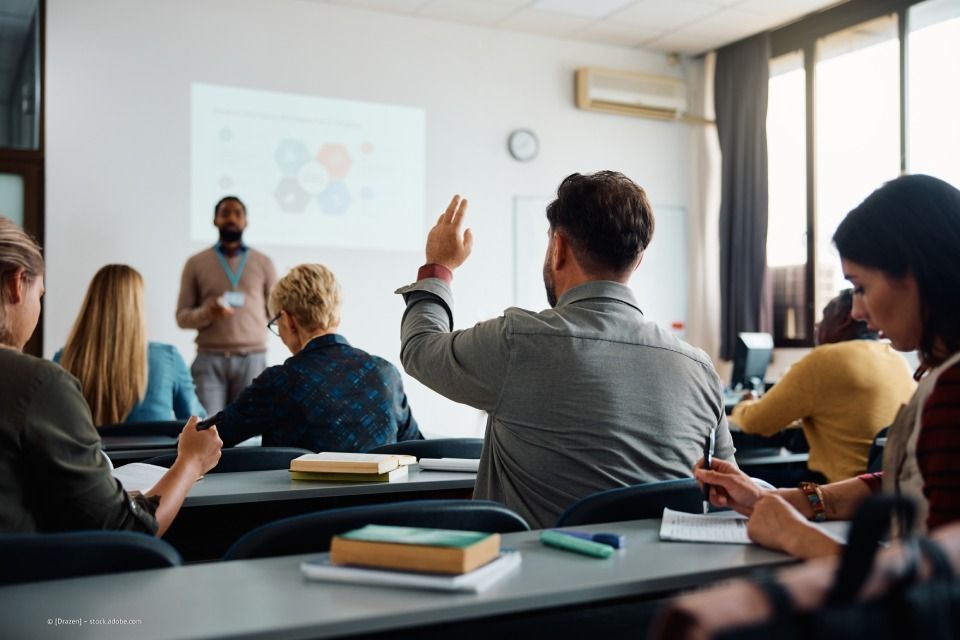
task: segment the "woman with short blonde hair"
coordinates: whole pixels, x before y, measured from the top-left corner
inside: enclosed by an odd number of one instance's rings
[[[283,365],[268,368],[232,403],[216,416],[216,421],[225,444],[229,446],[260,434],[263,446],[292,446],[318,451],[362,452],[383,444],[422,437],[409,407],[398,369],[388,361],[351,346],[338,332],[341,320],[341,291],[334,274],[321,264],[303,264],[294,268],[274,285],[269,296],[269,307],[273,317],[267,325],[287,346],[292,355]]]
[[[91,409],[95,425],[105,425],[126,422],[159,421],[205,414],[196,396],[192,378],[179,352],[171,345],[148,342],[144,306],[144,282],[140,273],[128,265],[112,264],[99,269],[92,280],[64,348],[53,358],[80,381],[83,393]]]
[[[284,311],[292,316],[298,324],[308,330],[329,329],[338,327],[340,323],[341,301],[341,289],[332,272],[325,265],[315,264],[303,264],[294,268],[274,285],[270,294],[269,307],[272,314],[276,315]]]

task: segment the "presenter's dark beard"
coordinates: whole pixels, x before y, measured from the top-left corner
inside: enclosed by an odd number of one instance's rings
[[[243,231],[238,229],[226,227],[228,228],[219,228],[219,233],[220,241],[226,243],[235,243],[241,240]]]
[[[548,302],[551,308],[556,307],[557,299],[555,288],[555,284],[549,271],[547,264],[545,262],[543,269],[543,280]]]

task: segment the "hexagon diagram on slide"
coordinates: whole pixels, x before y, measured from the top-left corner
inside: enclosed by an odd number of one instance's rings
[[[335,180],[345,178],[351,168],[352,160],[349,153],[343,144],[335,143],[324,143],[317,154],[316,160],[325,167],[330,178]]]
[[[288,138],[281,141],[278,145],[275,151],[275,160],[283,175],[288,176],[296,175],[300,169],[312,159],[309,151],[306,145],[302,141]]]
[[[333,181],[329,185],[323,192],[318,195],[319,203],[323,213],[330,215],[343,215],[348,209],[351,202],[351,197],[348,189],[342,181]]]
[[[295,213],[304,211],[309,200],[309,196],[300,185],[299,180],[295,177],[282,178],[274,192],[274,196],[282,211],[287,212]]]

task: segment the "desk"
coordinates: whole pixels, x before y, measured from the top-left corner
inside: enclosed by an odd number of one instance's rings
[[[553,611],[553,616],[580,607],[626,598],[649,599],[761,568],[791,563],[789,556],[754,546],[660,542],[658,538],[659,519],[581,527],[577,529],[615,531],[627,536],[626,548],[605,561],[541,546],[534,531],[503,535],[503,546],[522,552],[522,568],[483,594],[451,594],[305,581],[299,571],[299,563],[312,555],[191,565],[182,567],[30,584],[0,588],[0,615],[4,636],[77,640],[87,638],[175,638],[186,639],[238,637],[269,639],[323,638],[391,631],[387,637],[422,637],[418,627],[457,623],[458,639],[498,621],[490,616],[529,615]],[[143,621],[139,624],[119,626],[78,625],[67,629],[46,624],[49,618],[123,618]]]
[[[158,435],[125,435],[121,436],[106,436],[101,438],[103,450],[110,454],[116,451],[134,450],[141,449],[176,449],[177,445],[177,437]]]
[[[357,505],[421,499],[471,498],[476,474],[433,471],[422,471],[415,464],[406,479],[389,483],[340,483],[291,480],[288,470],[280,470],[208,474],[191,489],[177,517],[163,538],[176,547],[187,560],[218,560],[231,544],[243,534],[263,524],[287,517],[320,510]]]

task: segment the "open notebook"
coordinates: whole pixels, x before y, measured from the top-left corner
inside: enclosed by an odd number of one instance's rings
[[[732,511],[719,512],[706,515],[680,512],[664,508],[659,536],[661,540],[712,543],[741,544],[752,544],[747,533],[747,518]],[[838,521],[834,522],[817,523],[818,528],[841,544],[845,543],[849,522]]]

